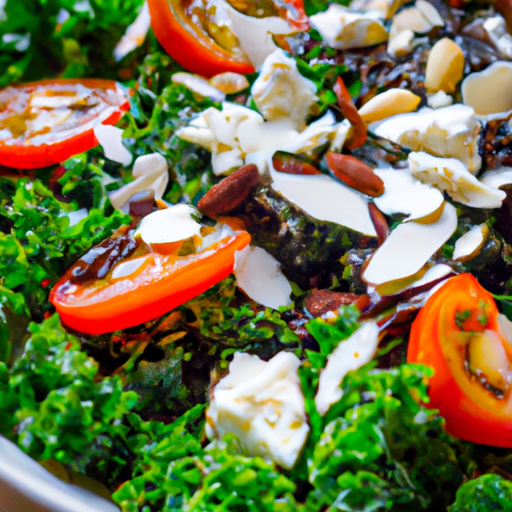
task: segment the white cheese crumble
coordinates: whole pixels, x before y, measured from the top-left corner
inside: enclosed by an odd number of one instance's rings
[[[491,40],[498,49],[502,52],[504,56],[510,59],[512,58],[512,36],[507,31],[505,19],[500,15],[496,15],[496,16],[486,19],[483,24],[483,28],[488,34]]]
[[[222,439],[228,432],[238,436],[245,452],[253,456],[261,456],[289,469],[294,466],[305,443],[309,430],[306,417],[304,400],[297,371],[301,363],[298,357],[291,353],[282,351],[267,362],[246,353],[235,353],[229,368],[229,374],[216,384],[206,415],[206,434],[211,439]]]
[[[377,11],[371,11],[363,13],[349,9],[338,4],[331,4],[328,9],[324,12],[316,14],[310,17],[310,23],[320,34],[325,43],[330,47],[340,50],[354,48],[362,48],[379,44],[387,40],[388,34],[381,20],[381,13]]]
[[[168,167],[166,159],[161,155],[157,153],[151,153],[137,158],[134,163],[132,171],[133,181],[110,193],[109,198],[114,208],[119,209],[127,213],[129,210],[129,199],[136,193],[146,190],[153,190],[155,200],[161,199],[169,182]]]
[[[478,141],[481,129],[480,123],[474,116],[473,108],[460,104],[457,104],[435,110],[425,107],[416,112],[398,115],[381,122],[370,125],[369,129],[379,136],[389,139],[414,151],[425,151],[437,156],[458,158],[468,169],[472,174],[476,174],[481,166],[481,159],[478,153]]]
[[[453,103],[453,97],[444,92],[445,91],[440,90],[435,93],[427,95],[427,103],[430,108],[436,109],[444,107],[449,106]]]
[[[288,280],[281,271],[279,262],[265,250],[259,247],[246,246],[244,249],[235,252],[235,262],[233,272],[236,278],[238,287],[242,289],[250,298],[266,307],[277,309],[282,306],[286,306],[290,305],[292,301],[290,296],[292,289]]]
[[[506,196],[506,192],[488,186],[481,182],[467,170],[463,163],[454,158],[439,158],[424,152],[411,152],[408,157],[409,166],[412,175],[424,183],[427,183],[436,187],[442,191],[446,191],[454,200],[471,207],[478,208],[499,208]]]
[[[264,63],[260,73],[251,89],[253,99],[259,111],[267,121],[278,120],[291,120],[298,129],[302,127],[311,107],[319,100],[316,95],[317,87],[312,81],[302,76],[299,71],[295,60],[285,54],[282,50],[278,49],[268,56]]]
[[[178,204],[167,208],[153,212],[143,218],[134,234],[134,238],[140,236],[145,243],[150,244],[163,244],[175,242],[187,239],[195,235],[200,235],[200,224],[191,216],[197,213],[193,207],[185,204]]]
[[[328,112],[320,119],[308,126],[301,132],[297,131],[293,122],[286,120],[278,120],[265,122],[260,114],[246,107],[225,102],[220,111],[212,107],[204,111],[187,126],[180,129],[175,133],[181,138],[204,147],[212,153],[212,162],[213,170],[216,175],[226,174],[245,164],[255,163],[262,172],[271,167],[272,155],[279,150],[294,153],[308,152],[333,140],[340,125],[335,119],[332,113]]]
[[[365,322],[347,339],[340,342],[334,350],[328,357],[326,366],[320,373],[318,391],[315,398],[316,408],[320,415],[326,414],[331,406],[342,398],[343,394],[341,386],[343,379],[349,372],[357,369],[370,362],[373,358],[377,349],[379,340],[379,328],[375,322]]]

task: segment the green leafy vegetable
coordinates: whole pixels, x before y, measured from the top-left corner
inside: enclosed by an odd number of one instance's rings
[[[68,204],[57,200],[52,191],[39,180],[32,181],[25,178],[3,185],[12,187],[12,197],[4,201],[0,216],[10,228],[0,233],[0,304],[4,313],[0,316],[0,354],[5,362],[10,358],[11,349],[9,342],[12,326],[9,317],[12,313],[16,315],[23,315],[40,322],[50,307],[47,299],[49,291],[67,268],[92,246],[111,234],[114,229],[129,221],[129,216],[113,211],[111,206],[102,197],[107,197],[103,186],[96,196],[96,202],[81,221],[70,227],[69,215],[79,207],[76,202]]]
[[[471,480],[463,484],[457,492],[455,503],[448,508],[449,512],[504,512],[511,509],[512,497],[512,483],[496,474],[485,474],[474,480]]]
[[[77,471],[101,475],[105,481],[113,480],[122,466],[126,464],[128,427],[121,422],[136,403],[137,395],[133,392],[124,392],[119,377],[98,378],[98,364],[83,351],[78,340],[63,330],[56,314],[39,324],[32,323],[29,327],[30,335],[23,354],[10,370],[1,362],[0,413],[0,432],[13,440],[26,452],[37,460],[55,459]]]
[[[119,65],[115,62],[113,52],[129,24],[133,22],[144,0],[6,0],[0,6],[0,86],[5,86],[15,82],[19,83],[55,77],[91,77],[119,79],[131,76],[130,64],[133,60],[132,56],[125,59]]]

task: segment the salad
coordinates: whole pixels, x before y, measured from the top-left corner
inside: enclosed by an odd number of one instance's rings
[[[3,0],[0,13],[0,432],[55,476],[113,500],[123,512],[219,511],[432,511],[469,512],[512,509],[512,128],[512,5],[509,1],[419,0],[286,1],[84,0]]]

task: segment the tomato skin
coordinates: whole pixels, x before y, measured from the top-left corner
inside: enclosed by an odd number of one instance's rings
[[[254,68],[249,62],[235,59],[232,54],[222,48],[206,36],[201,34],[192,27],[193,22],[185,18],[181,20],[179,14],[172,4],[175,0],[147,0],[151,16],[152,27],[157,38],[168,54],[186,69],[191,72],[208,77],[221,73],[230,71],[245,74],[254,72]]]
[[[18,169],[35,169],[57,164],[75,155],[93,148],[99,144],[92,128],[63,140],[47,144],[32,145],[20,144],[4,144],[0,142],[0,165]],[[27,83],[17,87],[64,85],[82,85],[91,89],[98,88],[115,90],[118,84],[114,81],[99,79],[56,79]],[[115,125],[130,107],[129,101],[127,99],[106,119],[101,123],[107,125]]]
[[[87,290],[79,287],[71,296],[67,290],[73,266],[55,286],[50,293],[50,301],[56,308],[64,324],[77,331],[88,334],[102,334],[138,325],[162,315],[205,291],[226,277],[233,271],[235,251],[242,249],[250,242],[251,236],[243,230],[224,243],[220,242],[214,251],[211,247],[204,251],[187,257],[157,256],[161,262],[179,260],[178,270],[160,279],[148,280],[147,276],[139,275],[116,280],[133,283],[135,287],[122,293],[122,287],[107,286],[107,298],[96,302],[88,296],[86,300],[80,299]]]
[[[447,334],[446,311],[454,312],[453,303],[463,297],[469,298],[473,297],[486,302],[488,306],[486,313],[488,320],[486,328],[498,332],[497,318],[498,310],[491,295],[479,285],[476,279],[471,274],[463,274],[450,279],[436,292],[429,298],[412,325],[407,355],[407,362],[420,363],[432,367],[435,373],[429,382],[429,393],[430,401],[426,407],[438,409],[446,421],[446,429],[453,436],[471,442],[507,448],[512,448],[512,399],[510,392],[501,399],[492,396],[492,392],[485,392],[479,383],[471,381],[467,375],[467,384],[457,378],[449,364],[442,345],[445,341]]]

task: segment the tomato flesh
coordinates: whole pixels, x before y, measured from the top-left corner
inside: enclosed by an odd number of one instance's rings
[[[186,5],[179,0],[148,0],[153,29],[157,38],[169,55],[189,71],[208,77],[228,71],[244,74],[254,72],[254,68],[244,56],[224,48],[213,39],[199,24],[194,22]]]
[[[235,252],[245,247],[250,241],[250,235],[244,231],[235,231],[200,251],[183,256],[178,255],[175,250],[155,251],[148,247],[141,253],[130,234],[125,235],[126,243],[116,246],[110,254],[127,253],[129,257],[117,264],[129,262],[131,268],[120,277],[116,277],[115,267],[102,275],[103,261],[96,265],[100,271],[97,275],[77,279],[85,264],[93,261],[96,255],[109,253],[108,243],[112,238],[94,248],[73,266],[68,271],[51,291],[50,300],[60,314],[62,322],[72,329],[89,334],[100,334],[135,326],[158,317],[200,294],[229,275],[233,269]]]
[[[471,353],[474,341],[492,334],[510,362],[511,347],[501,334],[497,320],[498,310],[492,296],[478,284],[477,280],[469,274],[463,274],[450,279],[429,298],[412,325],[407,357],[408,362],[422,363],[432,367],[435,372],[429,383],[430,407],[438,409],[446,421],[446,428],[449,433],[458,438],[480,444],[512,448],[512,394],[508,386],[501,390],[494,389],[486,376],[479,371],[473,372],[467,353]]]
[[[21,169],[32,169],[57,164],[74,155],[90,149],[98,144],[93,128],[100,123],[107,124],[115,124],[129,107],[126,95],[120,85],[113,81],[95,79],[67,80],[62,79],[37,82],[4,88],[0,92],[0,165]]]

